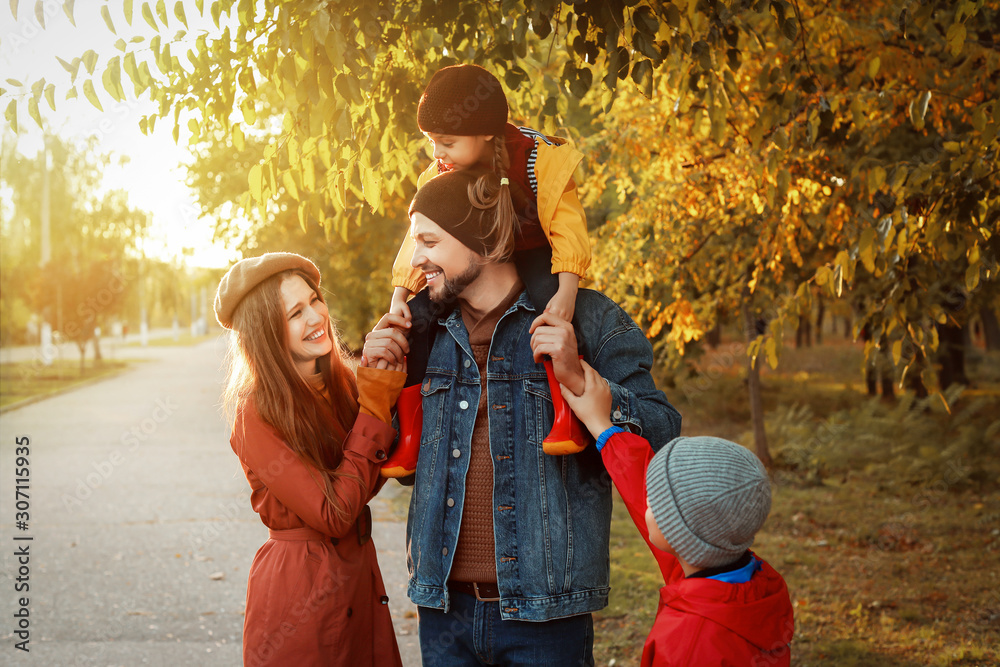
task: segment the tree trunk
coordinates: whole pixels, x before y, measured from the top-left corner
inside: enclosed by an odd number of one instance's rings
[[[929,393],[923,381],[922,374],[926,361],[926,359],[922,351],[918,348],[915,352],[915,358],[907,375],[907,386],[915,393],[916,397],[922,399],[928,397]]]
[[[767,442],[762,404],[758,359],[748,358],[748,387],[756,454],[769,471],[773,465]],[[744,301],[742,308],[747,341],[752,342],[756,337],[756,321],[752,316],[748,302]],[[747,300],[749,295],[744,295]]]
[[[822,299],[818,299],[815,334],[815,341],[817,345],[822,345],[823,328],[825,309],[825,305]]]
[[[941,370],[939,378],[941,389],[946,389],[953,384],[969,385],[969,381],[965,371],[965,348],[966,336],[962,327],[950,325],[938,325],[939,347],[937,353],[937,360],[941,365]]]
[[[710,330],[706,334],[705,340],[709,347],[713,349],[717,348],[721,342],[721,322],[717,320],[715,326]]]
[[[879,370],[882,396],[883,400],[895,401],[895,371],[889,351],[886,347],[878,352],[879,362]]]
[[[980,310],[980,317],[982,322],[986,348],[988,350],[1000,350],[1000,323],[998,320],[996,312],[986,306]]]
[[[93,339],[95,365],[100,365],[103,360],[101,351],[100,346],[100,337],[96,334]]]
[[[80,354],[80,376],[84,375],[85,369],[85,354],[87,342],[88,341],[84,340],[77,343]]]

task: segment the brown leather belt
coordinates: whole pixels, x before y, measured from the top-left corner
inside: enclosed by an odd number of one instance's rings
[[[500,592],[497,583],[481,582],[466,582],[449,580],[448,585],[449,592],[456,592],[475,596],[477,600],[485,602],[494,602],[500,600]]]

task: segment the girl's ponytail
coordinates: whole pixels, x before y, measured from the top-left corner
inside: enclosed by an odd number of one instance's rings
[[[486,256],[489,261],[507,261],[513,253],[519,222],[507,176],[509,161],[504,135],[500,134],[493,137],[494,150],[493,170],[482,175],[469,187],[470,204],[479,209],[493,209],[494,213],[493,221],[488,237],[493,250]]]

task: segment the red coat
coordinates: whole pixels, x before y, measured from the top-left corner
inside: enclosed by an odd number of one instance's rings
[[[784,579],[765,562],[747,583],[730,583],[704,578],[686,578],[676,558],[650,544],[645,520],[646,500],[645,470],[654,453],[646,440],[631,433],[621,433],[611,437],[601,451],[604,463],[630,514],[656,558],[666,585],[660,590],[660,602],[655,622],[645,644],[641,663],[643,667],[684,667],[698,665],[733,667],[782,667],[790,664],[789,644],[794,632],[793,611]]]
[[[344,444],[344,459],[340,469],[345,475],[334,480],[334,493],[341,499],[351,518],[345,521],[338,519],[318,482],[319,473],[299,459],[251,405],[239,413],[230,439],[252,489],[251,504],[269,530],[271,536],[256,553],[249,574],[243,642],[244,666],[253,667],[268,665],[377,667],[402,665],[370,533],[370,514],[366,504],[378,487],[379,468],[396,434],[390,426],[369,415],[360,414]]]

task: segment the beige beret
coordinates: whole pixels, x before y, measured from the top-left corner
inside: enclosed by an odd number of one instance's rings
[[[312,261],[295,253],[277,252],[241,260],[231,267],[221,280],[214,301],[214,310],[218,321],[224,328],[231,329],[233,313],[246,294],[267,278],[287,270],[297,269],[302,271],[313,279],[318,287],[321,277],[318,269]]]

